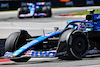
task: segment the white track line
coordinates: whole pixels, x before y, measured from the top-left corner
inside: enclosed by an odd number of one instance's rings
[[[82,67],[100,67],[100,65],[91,65],[89,66],[79,66]]]

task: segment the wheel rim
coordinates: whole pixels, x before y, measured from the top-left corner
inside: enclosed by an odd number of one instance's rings
[[[77,39],[76,37],[76,41],[75,39],[73,45],[75,48],[74,49],[78,52],[82,52],[85,48],[85,44],[84,46],[85,42],[85,40],[81,38],[83,37],[78,37]]]
[[[70,49],[71,49],[71,53],[72,53],[74,57],[81,58],[87,53],[88,48],[88,44],[86,39],[81,36],[76,36],[74,37],[73,37],[72,41],[72,45]]]

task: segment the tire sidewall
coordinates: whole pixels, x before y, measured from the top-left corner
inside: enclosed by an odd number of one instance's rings
[[[5,45],[5,51],[11,52],[15,51],[16,46],[15,45],[17,42],[20,35],[20,32],[17,32],[13,33],[9,36],[8,37],[6,40]]]
[[[20,32],[15,32],[13,33],[9,36],[8,37],[6,40],[5,45],[5,51],[12,52],[18,49],[26,43],[26,39],[27,35]]]
[[[76,31],[72,33],[69,39],[69,44],[68,42],[69,47],[68,51],[69,49],[69,54],[74,57],[78,59],[82,59],[82,57],[84,57],[88,51],[89,47],[88,43],[88,39],[87,39],[86,35],[83,34],[85,33]],[[78,38],[76,37],[82,37],[84,40],[86,45],[85,46],[83,49],[84,49],[85,47],[86,51],[83,51],[85,52],[81,55],[80,56],[76,54],[74,49],[74,45],[73,41],[76,39]]]

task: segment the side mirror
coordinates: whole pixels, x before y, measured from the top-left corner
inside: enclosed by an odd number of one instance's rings
[[[54,27],[55,32],[56,31],[59,30],[59,27]]]

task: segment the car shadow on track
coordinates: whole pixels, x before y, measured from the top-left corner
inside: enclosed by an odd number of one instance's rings
[[[70,60],[69,58],[63,59],[54,58],[43,60],[39,60],[37,61],[33,60],[26,62],[16,62],[12,64],[6,64],[9,65],[24,65],[31,64],[35,64],[48,63],[56,63],[69,62],[80,61],[78,62],[85,60],[94,60],[100,57],[100,55],[98,54],[96,55],[88,55],[81,60],[77,60],[73,59]],[[2,63],[2,65],[3,65],[3,64]],[[5,64],[4,63],[4,65],[5,65]]]
[[[19,18],[14,17],[10,17],[8,18],[4,18],[0,19],[0,21],[4,21],[13,20],[11,19],[17,20]]]

